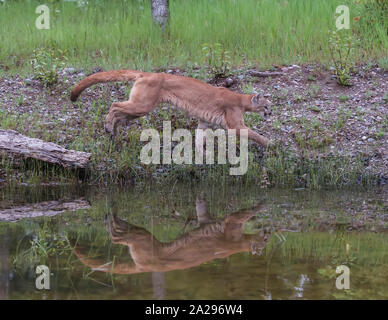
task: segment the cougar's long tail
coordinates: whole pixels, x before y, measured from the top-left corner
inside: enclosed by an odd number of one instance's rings
[[[124,81],[129,81],[134,80],[141,77],[145,72],[130,70],[112,70],[114,71],[101,72],[93,74],[85,78],[78,83],[73,89],[70,96],[71,101],[76,101],[78,97],[82,92],[84,90],[90,86],[94,84],[107,82]]]

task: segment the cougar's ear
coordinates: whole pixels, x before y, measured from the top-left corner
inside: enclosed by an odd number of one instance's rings
[[[259,103],[260,98],[260,94],[255,94],[257,95],[253,96],[252,101],[251,99],[252,103],[257,104]]]

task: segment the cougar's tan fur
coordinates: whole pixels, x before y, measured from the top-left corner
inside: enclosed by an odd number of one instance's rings
[[[143,116],[151,112],[161,103],[168,103],[185,111],[199,120],[199,128],[204,129],[212,125],[219,125],[226,129],[235,129],[238,135],[241,129],[247,129],[249,138],[266,147],[270,144],[269,140],[246,127],[243,120],[244,112],[259,112],[268,113],[271,102],[262,96],[251,94],[240,94],[221,87],[216,87],[192,78],[162,73],[152,73],[129,70],[115,70],[106,72],[100,72],[86,77],[75,86],[71,93],[71,100],[76,101],[81,92],[90,86],[97,83],[123,81],[135,81],[128,101],[113,103],[106,118],[105,131],[115,134],[120,123]]]

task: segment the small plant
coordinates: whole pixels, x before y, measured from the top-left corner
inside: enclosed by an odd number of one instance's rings
[[[365,97],[368,99],[374,96],[374,93],[372,91],[368,90],[365,92]]]
[[[386,92],[383,98],[383,100],[386,102],[384,103],[388,103],[388,92]]]
[[[25,101],[24,102],[24,98],[21,94],[17,99],[17,105],[19,106],[23,105]]]
[[[63,51],[59,49],[47,48],[39,48],[33,51],[33,56],[31,60],[34,76],[36,79],[40,80],[45,87],[49,87],[57,83],[58,79],[58,73],[59,69],[64,67],[65,63],[67,60],[67,51],[65,50]]]
[[[245,123],[249,126],[259,126],[261,122],[263,119],[261,115],[256,113],[252,113],[244,115],[244,119]]]
[[[280,100],[287,100],[289,92],[289,90],[284,88],[283,89],[282,88],[278,94],[277,93],[277,98]]]
[[[298,103],[298,102],[302,102],[304,99],[304,97],[302,95],[298,94],[297,93],[294,97],[294,101]]]
[[[30,265],[31,263],[36,264],[47,264],[49,259],[52,258],[61,256],[72,251],[72,248],[66,234],[58,234],[52,230],[50,226],[44,223],[39,230],[33,232],[29,241],[29,245],[24,249],[19,250],[13,258],[12,261],[13,265],[16,267],[23,265],[27,260]],[[20,248],[24,248],[23,244]]]
[[[248,82],[248,83],[243,85],[242,88],[241,87],[243,93],[246,94],[250,94],[254,91],[253,84],[252,82]]]
[[[315,105],[311,106],[310,105],[309,109],[314,112],[318,112],[317,113],[321,112],[321,109],[317,106],[313,106]]]
[[[223,46],[219,43],[209,44],[205,42],[202,46],[202,51],[205,57],[205,62],[209,67],[212,73],[216,75],[222,76],[229,75],[231,63],[230,59],[230,55],[229,51],[226,51]]]
[[[337,78],[338,84],[345,86],[350,86],[350,72],[353,65],[351,61],[351,57],[355,46],[355,42],[351,35],[341,32],[333,31],[329,33],[329,41],[328,41],[331,58],[334,65],[334,72]]]
[[[382,131],[377,132],[376,134],[376,138],[379,139],[383,138],[385,136],[385,132],[381,130]]]
[[[349,100],[350,98],[350,97],[346,95],[343,95],[339,96],[340,103],[341,102],[343,103]]]
[[[309,89],[308,92],[309,95],[313,98],[317,98],[321,90],[321,87],[317,84],[312,84]]]
[[[378,66],[383,69],[386,70],[388,70],[388,57],[384,58],[381,58],[378,62]]]

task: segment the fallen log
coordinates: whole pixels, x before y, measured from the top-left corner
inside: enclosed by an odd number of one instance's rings
[[[56,144],[38,139],[25,136],[13,130],[4,130],[0,129],[0,153],[4,152],[7,154],[19,155],[25,158],[32,158],[54,164],[59,164],[66,168],[85,168],[90,159],[91,154],[89,153],[66,149]]]
[[[0,204],[0,221],[4,221],[13,222],[26,218],[32,218],[42,216],[52,216],[60,214],[67,211],[75,211],[83,209],[90,209],[90,204],[86,199],[81,198],[79,199],[69,200],[47,201],[33,204],[29,204],[18,206],[11,207],[7,208],[1,208],[1,201]]]

